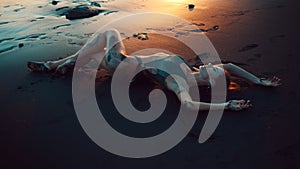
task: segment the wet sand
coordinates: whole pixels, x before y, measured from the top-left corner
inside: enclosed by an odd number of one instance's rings
[[[295,4],[290,1],[265,1],[261,2],[243,1],[228,1],[223,3],[219,1],[205,2],[199,2],[193,11],[189,11],[184,4],[175,3],[168,8],[153,4],[149,1],[136,2],[137,6],[132,2],[132,9],[106,15],[99,15],[95,17],[72,21],[52,15],[52,6],[44,5],[30,6],[39,9],[45,8],[50,10],[51,15],[42,15],[43,11],[25,18],[19,17],[8,19],[9,13],[17,13],[21,16],[27,13],[20,13],[31,8],[25,5],[7,4],[1,6],[0,19],[1,36],[0,41],[0,82],[1,104],[0,123],[1,168],[118,168],[122,167],[131,168],[262,168],[298,168],[298,161],[300,156],[299,113],[300,90],[297,81],[300,74],[297,62],[299,53],[296,47],[297,29],[293,24],[296,13]],[[102,149],[90,140],[80,126],[73,107],[72,97],[71,80],[70,76],[55,78],[48,74],[38,74],[30,72],[26,67],[26,61],[31,60],[45,60],[68,56],[78,50],[98,27],[122,15],[143,10],[162,11],[182,17],[193,23],[201,29],[207,30],[218,24],[219,30],[205,32],[208,37],[218,52],[222,60],[236,63],[248,70],[260,76],[279,76],[283,81],[283,85],[275,89],[251,86],[242,81],[242,90],[228,93],[228,99],[238,99],[242,98],[252,100],[254,106],[247,110],[240,112],[225,112],[219,125],[213,136],[203,144],[198,144],[197,139],[206,117],[207,112],[201,112],[190,134],[178,145],[171,150],[161,155],[145,159],[128,159],[111,154]],[[110,95],[110,79],[99,82],[96,92],[100,101],[99,106],[108,112],[106,116],[117,130],[141,137],[159,133],[169,127],[177,116],[179,103],[174,94],[165,91],[168,98],[167,110],[161,118],[150,125],[135,125],[121,119],[116,110],[112,109],[113,105]],[[168,46],[168,38],[149,33],[150,40],[143,41],[132,38],[124,41],[129,54],[138,48],[158,45],[183,56],[188,60],[194,56],[189,50],[178,44],[174,46]],[[149,106],[146,99],[147,93],[156,84],[147,84],[142,79],[132,86],[132,101],[136,107],[143,110]],[[128,1],[103,3],[107,9],[116,10]]]

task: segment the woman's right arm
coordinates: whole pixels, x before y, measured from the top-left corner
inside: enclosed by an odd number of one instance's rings
[[[178,79],[176,80],[180,83],[176,83],[176,82],[172,77],[168,76],[165,81],[169,90],[173,91],[176,95],[183,105],[190,109],[195,110],[203,110],[216,109],[223,110],[221,109],[238,111],[240,110],[249,108],[251,105],[249,99],[248,101],[242,100],[231,100],[227,102],[221,103],[208,103],[196,101],[193,101],[188,91],[188,86],[184,85],[183,79]]]

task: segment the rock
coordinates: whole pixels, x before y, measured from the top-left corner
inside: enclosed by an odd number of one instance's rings
[[[216,24],[215,27],[214,25],[212,29],[214,30],[218,30],[219,28],[218,24],[217,26]]]
[[[98,15],[99,13],[105,11],[103,10],[99,10],[101,9],[94,8],[90,6],[85,6],[81,5],[79,6],[78,6],[68,11],[66,15],[66,18],[70,20],[77,19],[86,18]]]
[[[133,37],[136,38],[140,39],[141,40],[148,40],[149,38],[147,33],[139,33],[137,34],[133,34]]]
[[[91,2],[91,6],[101,7],[101,5],[99,3],[95,2]]]
[[[188,8],[191,12],[194,8],[196,6],[193,4],[188,4]]]
[[[53,0],[52,3],[52,5],[57,5],[59,1],[57,1]]]

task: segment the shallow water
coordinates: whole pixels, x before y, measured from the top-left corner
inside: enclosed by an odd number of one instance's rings
[[[101,3],[104,9],[115,10],[119,13],[105,14],[101,14],[97,16],[89,18],[70,21],[63,16],[60,16],[56,9],[67,6],[74,6],[79,4],[90,3],[87,1],[79,1],[76,3],[72,1],[64,1],[60,2],[56,5],[52,5],[49,1],[45,0],[39,1],[35,0],[33,1],[29,0],[21,1],[14,0],[12,1],[6,0],[0,2],[1,15],[0,18],[0,30],[1,28],[0,37],[0,55],[4,53],[12,51],[18,48],[19,44],[26,44],[33,44],[33,42],[46,43],[46,44],[55,43],[62,40],[61,38],[65,38],[68,44],[81,46],[88,37],[102,26],[111,21],[130,14],[144,12],[160,12],[172,14],[177,14],[173,11],[182,11],[189,12],[186,8],[186,3],[179,1],[172,1],[168,0],[162,1],[146,1],[136,0],[132,1],[126,0],[107,1],[107,3]],[[152,25],[153,30],[159,33],[161,28],[155,28],[162,25]],[[151,20],[145,20],[146,23],[151,23]]]
[[[38,41],[45,43],[52,43],[59,40],[64,35],[71,44],[81,45],[88,36],[93,33],[103,25],[111,21],[130,14],[145,12],[158,12],[170,14],[186,19],[200,28],[197,32],[212,30],[212,26],[220,28],[218,24],[228,25],[239,21],[240,17],[250,13],[261,8],[267,8],[280,4],[276,1],[261,1],[253,3],[252,1],[246,0],[242,2],[234,0],[223,1],[221,0],[205,0],[201,1],[195,0],[131,0],[97,1],[106,9],[119,12],[115,13],[105,13],[94,17],[72,21],[65,19],[65,16],[60,16],[55,9],[67,6],[74,6],[80,4],[90,3],[90,1],[85,1],[81,0],[75,1],[62,1],[53,6],[49,0],[25,0],[21,1],[15,0],[1,0],[0,5],[0,54],[17,49],[19,43]],[[194,4],[195,8],[192,10],[187,9],[188,4]],[[159,29],[156,29],[156,33],[159,33]],[[154,28],[160,25],[153,25]],[[147,19],[145,22],[149,22]]]

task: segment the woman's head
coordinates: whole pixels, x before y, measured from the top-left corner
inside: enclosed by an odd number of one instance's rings
[[[215,86],[216,84],[220,84],[225,83],[221,81],[225,78],[226,86],[227,89],[230,83],[230,76],[228,72],[222,68],[218,66],[213,65],[210,63],[206,65],[204,65],[199,67],[200,72],[202,71],[204,75],[204,78],[208,79],[209,83],[210,81],[211,86]]]

